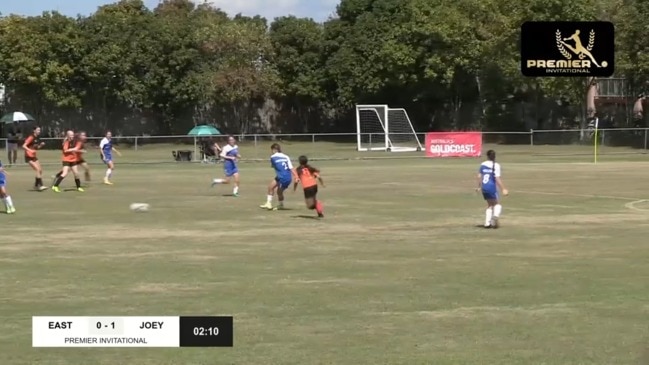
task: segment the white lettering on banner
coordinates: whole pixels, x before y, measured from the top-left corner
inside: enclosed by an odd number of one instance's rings
[[[430,153],[471,153],[475,152],[475,146],[472,144],[467,144],[463,145],[430,145]]]

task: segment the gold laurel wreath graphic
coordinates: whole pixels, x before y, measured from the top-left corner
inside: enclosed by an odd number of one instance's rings
[[[593,49],[595,41],[595,31],[593,30],[591,30],[589,34],[589,39],[588,44],[586,48],[589,52],[590,51]],[[584,54],[582,52],[579,56],[580,59],[583,59],[587,56]]]
[[[566,59],[570,60],[573,56],[567,51],[566,51],[562,43],[562,38],[561,31],[557,29],[555,35],[557,47],[559,51]]]
[[[589,36],[589,40],[587,48],[589,52],[590,51],[593,49],[595,41],[595,31],[593,30],[591,30]]]

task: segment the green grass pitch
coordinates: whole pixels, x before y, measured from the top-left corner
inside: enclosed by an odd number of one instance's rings
[[[232,198],[230,186],[210,187],[210,179],[221,176],[221,165],[189,164],[128,164],[132,162],[171,161],[171,148],[145,148],[138,151],[125,150],[114,176],[115,186],[100,185],[104,166],[93,164],[94,179],[85,193],[30,192],[34,174],[25,166],[8,168],[9,189],[18,211],[15,215],[0,214],[0,364],[15,365],[132,365],[417,364],[551,364],[646,364],[649,360],[649,249],[649,211],[646,155],[604,154],[601,164],[591,164],[588,149],[541,147],[497,147],[504,181],[512,194],[505,199],[501,230],[486,230],[475,227],[483,222],[484,202],[473,190],[479,159],[436,160],[409,158],[372,160],[316,161],[328,186],[319,193],[327,214],[324,220],[311,219],[300,192],[287,194],[287,211],[262,211],[266,186],[273,175],[268,162],[241,163],[241,197]],[[31,349],[31,317],[35,315],[120,316],[233,315],[235,319],[235,348],[187,349]],[[304,152],[314,157],[407,156],[399,154],[346,152],[324,144],[288,144],[284,150],[295,159]],[[54,151],[41,157],[45,163],[45,182],[58,168]],[[267,156],[266,146],[244,148],[244,155],[260,158]],[[150,212],[138,214],[127,209],[132,202],[150,203]],[[70,178],[61,187],[73,187]]]

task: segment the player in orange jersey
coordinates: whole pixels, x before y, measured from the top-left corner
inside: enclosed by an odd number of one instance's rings
[[[37,157],[37,150],[43,147],[45,143],[41,141],[40,137],[41,131],[41,127],[34,127],[32,134],[29,135],[23,144],[22,147],[25,153],[25,162],[29,164],[36,174],[34,188],[40,191],[48,189],[43,186],[42,175],[42,168],[40,163]]]
[[[80,131],[77,135],[75,147],[78,149],[76,153],[77,153],[77,165],[81,166],[84,170],[84,178],[87,183],[91,180],[90,169],[88,164],[83,157],[83,154],[86,153],[85,146],[86,141],[87,143],[87,135],[85,131]]]
[[[57,177],[52,188],[54,192],[60,193],[59,185],[71,170],[74,176],[77,191],[82,192],[84,191],[81,185],[81,180],[80,182],[77,161],[77,154],[79,150],[75,141],[75,136],[73,131],[70,130],[66,132],[66,136],[63,143],[62,152],[62,162],[63,168],[60,176]]]
[[[305,156],[298,157],[299,165],[296,169],[296,173],[299,179],[294,184],[294,191],[297,189],[298,183],[301,183],[304,191],[305,202],[308,209],[315,210],[320,218],[324,218],[322,203],[317,199],[318,185],[318,181],[324,188],[324,183],[320,175],[320,171],[316,168],[308,164],[308,158]]]
[[[91,180],[90,174],[90,170],[88,164],[83,157],[83,154],[86,153],[85,146],[86,141],[87,143],[87,136],[86,132],[81,131],[76,134],[74,141],[74,146],[76,150],[75,154],[77,158],[76,163],[77,166],[81,166],[84,170],[84,175],[86,183]],[[62,175],[63,169],[55,175],[54,180]]]

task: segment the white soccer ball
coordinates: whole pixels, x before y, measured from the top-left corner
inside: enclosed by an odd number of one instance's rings
[[[143,203],[132,203],[130,206],[130,210],[136,212],[145,212],[149,210],[149,204]]]

